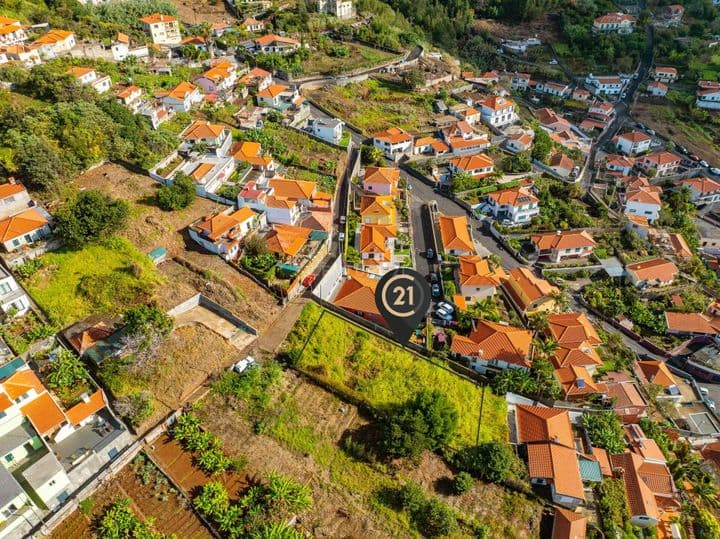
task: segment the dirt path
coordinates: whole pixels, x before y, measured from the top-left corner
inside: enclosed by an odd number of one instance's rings
[[[273,355],[277,352],[294,326],[304,307],[308,303],[308,299],[304,297],[300,297],[291,301],[282,312],[275,320],[248,348],[248,354],[265,355],[263,354]]]

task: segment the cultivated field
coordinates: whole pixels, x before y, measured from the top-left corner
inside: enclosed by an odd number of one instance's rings
[[[661,135],[688,149],[690,153],[695,154],[706,160],[713,166],[718,166],[720,162],[720,128],[709,121],[703,122],[702,124],[694,122],[680,107],[670,104],[656,104],[644,102],[638,102],[633,106],[632,113],[634,119],[641,122]]]
[[[439,389],[446,393],[458,410],[459,417],[458,434],[454,445],[463,446],[475,443],[478,425],[481,390],[477,385],[456,375],[440,365],[435,365],[406,351],[398,346],[365,331],[322,309],[311,302],[305,308],[294,330],[288,337],[287,348],[297,354],[304,349],[296,367],[336,388],[345,394],[361,400],[376,408],[403,402],[422,389]],[[481,441],[507,439],[506,400],[486,391],[480,430]]]
[[[130,498],[132,502],[132,510],[141,519],[154,518],[154,530],[165,534],[174,533],[178,538],[189,539],[202,539],[213,537],[185,501],[166,481],[163,475],[150,465],[143,469],[138,460],[120,471],[114,478],[80,505],[83,510],[77,510],[54,529],[50,537],[54,539],[82,539],[99,538],[95,528],[97,520],[101,518],[106,508],[119,498]]]
[[[404,88],[386,81],[370,79],[364,82],[351,84],[344,86],[332,86],[309,91],[308,95],[339,117],[345,118],[364,132],[369,134],[392,127],[400,127],[418,133],[433,131],[432,95],[423,95],[408,92]]]

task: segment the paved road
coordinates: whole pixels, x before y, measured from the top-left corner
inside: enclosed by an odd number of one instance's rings
[[[418,223],[422,223],[425,216],[420,213],[420,206],[432,200],[436,201],[440,212],[447,215],[468,215],[465,209],[450,199],[440,194],[436,193],[432,187],[401,170],[401,175],[411,188],[411,217],[413,221],[413,237],[416,253],[425,253],[429,245],[430,238],[429,232],[424,229],[419,230]],[[521,265],[515,258],[502,248],[492,236],[483,229],[481,221],[471,217],[473,240],[493,254],[500,256],[502,266],[507,269],[511,269]],[[420,266],[420,256],[416,256],[416,261]],[[423,267],[427,268],[427,262]]]

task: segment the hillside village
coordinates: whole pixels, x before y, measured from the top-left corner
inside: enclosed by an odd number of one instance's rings
[[[413,17],[400,2],[329,0],[286,2],[65,1],[0,3],[0,382],[0,537],[550,537],[554,539],[596,537],[718,538],[720,458],[720,132],[720,63],[716,55],[718,3],[549,2],[543,14],[529,1],[520,23],[501,0],[471,10],[454,1],[430,11],[422,1]],[[400,268],[413,268],[426,277],[433,301],[408,343],[397,343],[374,299],[381,276]]]

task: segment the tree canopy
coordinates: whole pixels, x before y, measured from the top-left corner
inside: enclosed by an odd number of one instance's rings
[[[123,200],[116,200],[95,190],[88,190],[80,193],[60,208],[55,215],[55,232],[70,248],[80,248],[87,244],[106,238],[124,226],[130,214],[129,204]]]
[[[437,390],[430,391],[426,390],[418,393],[413,397],[390,412],[384,422],[382,447],[387,454],[395,456],[416,456],[425,450],[435,450],[449,443],[455,434],[458,417],[457,410],[444,393]]]

